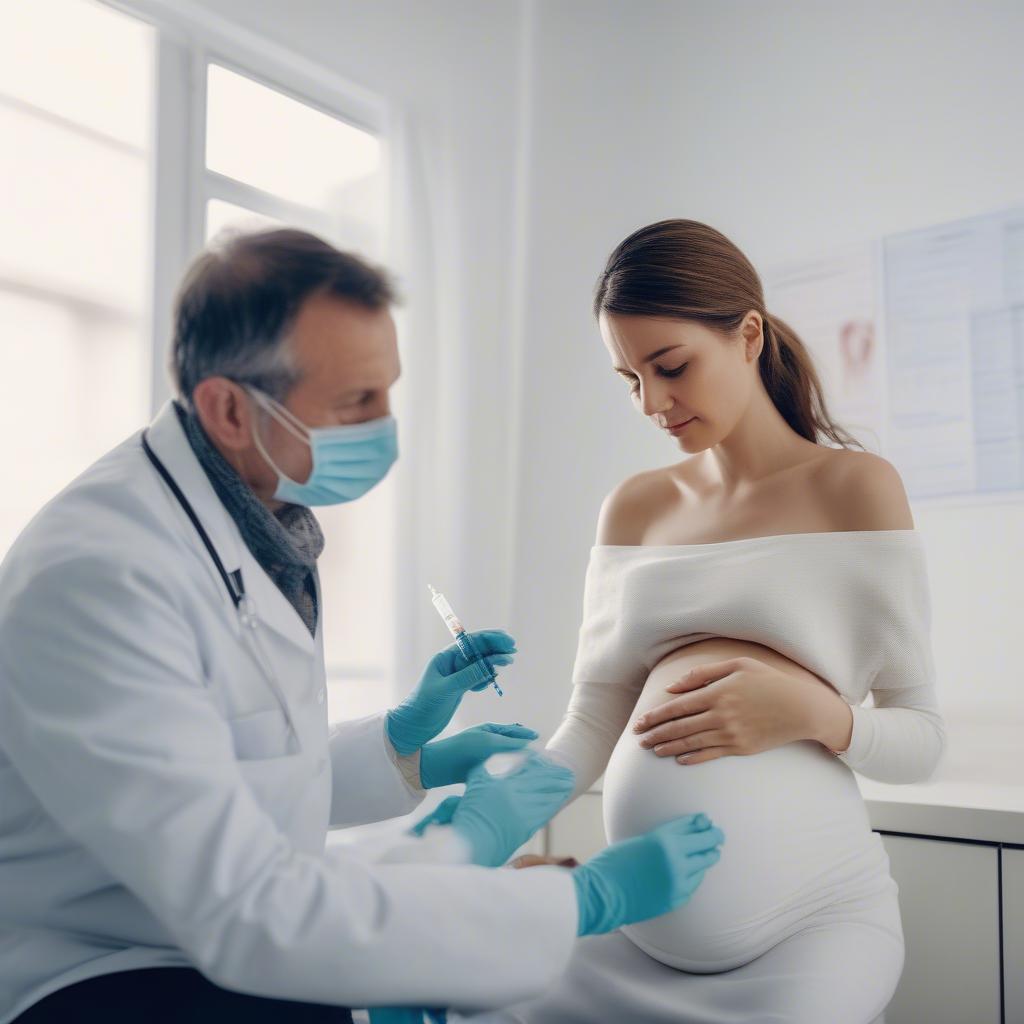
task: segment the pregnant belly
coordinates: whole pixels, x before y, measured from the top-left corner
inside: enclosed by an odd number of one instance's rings
[[[879,837],[871,831],[866,809],[850,769],[814,741],[800,741],[754,755],[721,757],[701,764],[682,765],[640,747],[631,725],[642,713],[674,697],[664,689],[695,665],[745,655],[797,671],[807,671],[759,644],[717,638],[688,646],[667,656],[652,670],[634,712],[608,763],[603,790],[605,828],[609,843],[640,834],[671,819],[704,811],[726,835],[719,862],[709,869],[690,901],[667,915],[622,929],[636,945],[663,963],[683,970],[705,973],[729,970],[753,959],[799,929],[811,914],[839,901],[879,891],[889,885],[888,860]]]

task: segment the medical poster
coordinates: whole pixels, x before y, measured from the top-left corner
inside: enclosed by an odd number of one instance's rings
[[[923,498],[1024,490],[1024,209],[985,215],[885,238],[879,243],[777,270],[765,282],[768,310],[787,320],[808,345],[821,374],[830,413],[870,449],[884,455],[899,469],[910,497]]]
[[[878,246],[860,246],[843,249],[821,259],[777,268],[764,282],[768,312],[788,322],[809,349],[820,378],[830,417],[849,432],[869,450],[882,454],[885,412],[883,334],[878,325],[877,279],[879,272]]]
[[[884,243],[886,328],[889,348],[890,456],[903,475],[909,492],[922,496],[1016,490],[1022,488],[1022,372],[1024,368],[1021,325],[1024,255],[1024,211],[987,215],[889,238]]]

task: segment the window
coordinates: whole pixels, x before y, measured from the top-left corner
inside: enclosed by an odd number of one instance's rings
[[[88,0],[36,0],[6,7],[0,44],[0,179],[5,200],[0,206],[0,429],[6,478],[0,497],[0,558],[37,510],[90,463],[148,420],[150,387],[149,301],[153,248],[150,228],[154,34],[150,27]]]
[[[290,224],[311,230],[338,246],[379,261],[383,255],[385,231],[384,179],[380,141],[375,135],[215,62],[207,66],[205,157],[201,196],[205,206],[207,241],[224,229],[253,230],[276,224]],[[390,694],[387,685],[393,670],[394,478],[390,478],[356,503],[316,510],[327,540],[319,565],[324,602],[323,624],[330,693],[330,714],[333,719],[352,717],[388,706]]]
[[[0,558],[33,514],[88,464],[146,423],[167,392],[162,378],[173,294],[186,267],[203,243],[225,227],[248,230],[283,223],[313,231],[339,247],[384,263],[388,207],[382,109],[375,97],[351,89],[351,117],[335,107],[349,94],[343,83],[265,42],[240,43],[215,20],[163,8],[168,24],[149,24],[131,15],[131,0],[112,0],[122,11],[92,0],[37,0],[9,6],[0,40],[0,180],[6,201],[0,207],[0,428],[8,477],[0,499]],[[395,475],[356,504],[318,511],[328,542],[320,563],[331,718],[353,717],[388,705],[394,659]]]

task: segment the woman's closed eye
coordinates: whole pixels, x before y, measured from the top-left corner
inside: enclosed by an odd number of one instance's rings
[[[685,362],[679,366],[674,368],[668,368],[660,366],[655,367],[656,373],[663,378],[678,378],[688,366],[688,362]],[[623,377],[630,383],[630,392],[636,394],[639,390],[640,384],[639,379],[634,376],[631,375]]]

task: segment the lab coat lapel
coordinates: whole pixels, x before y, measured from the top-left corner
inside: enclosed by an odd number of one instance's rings
[[[150,426],[147,437],[150,445],[169,471],[193,508],[228,572],[241,571],[245,589],[255,607],[260,623],[312,656],[315,650],[313,637],[294,608],[248,550],[234,521],[217,495],[189,443],[172,403],[167,402]],[[190,527],[196,546],[203,545],[198,535]],[[216,576],[216,570],[204,550],[203,556]],[[228,598],[222,582],[217,575],[217,584]]]
[[[314,638],[296,610],[244,545],[241,557],[241,567],[247,593],[255,607],[256,614],[261,624],[292,643],[311,656],[315,649]]]

